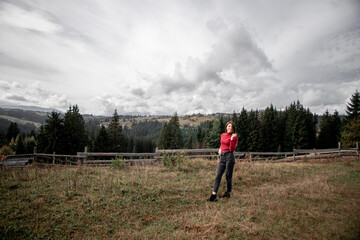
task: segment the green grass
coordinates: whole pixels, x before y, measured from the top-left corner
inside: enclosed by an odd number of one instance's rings
[[[32,167],[21,170],[1,169],[0,192],[0,235],[2,239],[147,239],[313,239],[360,239],[360,169],[359,162],[350,160],[322,160],[292,163],[236,163],[233,179],[233,190],[231,199],[221,199],[217,202],[206,202],[211,192],[217,163],[213,161],[198,159],[192,160],[186,159],[181,168],[168,168],[161,166],[138,167],[134,166],[121,169],[84,167],[80,168],[38,168]],[[225,191],[225,179],[223,178],[219,193]]]

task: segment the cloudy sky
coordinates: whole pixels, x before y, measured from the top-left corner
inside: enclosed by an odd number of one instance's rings
[[[51,0],[0,0],[0,106],[15,105],[37,106],[65,111],[71,105],[78,105],[81,112],[99,115],[112,115],[115,109],[121,114],[189,114],[193,113],[238,112],[242,109],[264,109],[271,104],[281,109],[298,100],[314,113],[323,114],[326,110],[343,112],[351,94],[360,89],[360,0],[354,0],[130,0]]]

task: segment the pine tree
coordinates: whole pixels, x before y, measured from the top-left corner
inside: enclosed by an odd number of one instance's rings
[[[126,152],[130,152],[135,153],[137,152],[135,146],[135,142],[134,138],[136,137],[132,136],[127,136],[127,141],[126,139],[127,144],[127,148]]]
[[[176,112],[175,113],[174,115],[169,122],[170,134],[171,135],[170,146],[171,149],[178,149],[182,148],[182,136],[180,130],[180,122]]]
[[[334,148],[338,147],[338,143],[340,140],[342,125],[342,124],[341,120],[337,111],[335,111],[333,115],[330,115],[328,111],[327,111],[323,114],[320,125],[320,131],[317,140],[317,148]]]
[[[51,115],[48,115],[48,119],[46,120],[46,124],[40,127],[40,132],[38,136],[38,142],[37,146],[38,148],[38,152],[48,153],[52,153],[54,152],[59,153],[63,153],[64,146],[63,135],[63,121],[60,117],[60,113],[54,112],[52,112]]]
[[[97,135],[95,139],[94,146],[94,151],[97,152],[109,152],[110,150],[109,145],[109,139],[108,134],[104,126],[102,126],[99,130]]]
[[[353,118],[350,122],[349,121],[345,127],[344,131],[342,133],[341,143],[343,148],[348,148],[355,147],[357,142],[360,142],[360,116],[355,117],[357,118]]]
[[[332,118],[332,124],[334,132],[334,137],[332,146],[337,147],[338,147],[338,144],[341,140],[341,135],[343,128],[343,124],[340,117],[338,112],[336,111],[335,111]]]
[[[305,147],[310,148],[315,148],[316,144],[316,126],[318,122],[318,116],[315,114],[311,113],[309,109],[307,109],[306,112],[306,126],[308,137],[308,145]]]
[[[332,130],[331,117],[328,111],[328,109],[322,116],[320,126],[320,130],[319,134],[317,138],[317,148],[330,148],[330,144],[329,142],[331,138],[332,134]]]
[[[238,143],[236,149],[236,151],[248,151],[248,143],[249,129],[249,125],[248,114],[244,107],[242,110],[237,119],[236,126],[238,137]]]
[[[259,114],[258,110],[255,111],[251,110],[248,117],[249,122],[249,126],[248,145],[248,151],[255,152],[260,150],[259,146],[260,138],[260,130],[261,132],[260,125]]]
[[[160,134],[157,144],[157,147],[160,149],[168,149],[170,148],[171,134],[169,129],[168,124],[169,123],[165,122],[161,131]]]
[[[34,148],[36,145],[35,137],[30,134],[30,136],[25,137],[24,143],[25,147],[25,151],[28,155],[29,154],[34,152]]]
[[[109,125],[108,132],[109,137],[110,149],[113,152],[125,152],[127,144],[126,143],[125,137],[122,131],[122,127],[120,123],[119,115],[117,114],[117,110],[115,110],[115,111]]]
[[[201,148],[205,147],[204,145],[205,131],[204,133],[202,129],[199,125],[197,128],[196,135],[196,146],[197,148]]]
[[[6,139],[5,134],[4,136],[1,132],[0,134],[0,148],[8,143],[8,141]]]
[[[193,147],[193,138],[191,134],[190,136],[185,144],[185,149],[192,149]]]
[[[231,121],[236,125],[238,121],[237,117],[237,113],[236,115],[235,110],[232,115],[232,120]]]
[[[350,122],[353,119],[358,117],[360,113],[360,94],[356,89],[356,91],[352,96],[349,103],[347,105],[346,109],[346,113],[347,115],[345,119],[346,123]]]
[[[219,148],[220,146],[220,135],[224,132],[219,129],[221,129],[220,124],[220,119],[215,121],[214,122],[208,132],[206,138],[207,144],[209,148]]]
[[[84,147],[88,145],[88,134],[85,128],[85,123],[83,117],[80,113],[77,105],[70,107],[68,111],[65,113],[64,120],[64,133],[63,138],[65,142],[65,146],[64,153],[69,154],[75,154],[78,152],[84,151]]]
[[[7,131],[6,138],[9,143],[13,137],[15,140],[17,136],[20,132],[19,128],[17,123],[11,122],[9,127]]]
[[[285,110],[282,117],[284,121],[285,130],[282,138],[283,140],[284,151],[292,151],[295,147],[295,149],[299,149],[314,148],[316,141],[316,129],[317,119],[316,115],[312,114],[309,109],[306,110],[299,101],[298,101],[291,104],[290,107]]]
[[[22,154],[26,153],[23,139],[21,135],[22,134],[18,134],[16,138],[16,142],[15,140],[16,146],[16,151],[15,149],[16,154]]]
[[[296,135],[295,122],[296,124],[296,110],[295,103],[292,103],[289,108],[287,107],[284,112],[284,117],[285,125],[284,123],[285,128],[283,140],[284,151],[293,151],[294,147],[294,140],[297,136]]]
[[[38,152],[42,152],[45,153],[45,151],[47,144],[47,137],[45,129],[45,125],[41,125],[39,129],[39,133],[37,137],[37,141],[36,145],[37,149]]]
[[[260,150],[263,151],[274,152],[278,150],[280,144],[279,142],[278,115],[276,109],[274,109],[273,105],[270,105],[270,107],[267,107],[261,117],[261,121],[260,122],[261,126],[260,139]]]
[[[225,127],[226,123],[225,123],[222,115],[220,115],[219,120],[219,132],[220,134],[225,132]]]
[[[157,147],[161,149],[178,149],[182,148],[182,137],[180,129],[180,122],[176,112],[167,124],[165,123],[162,129],[157,143]]]

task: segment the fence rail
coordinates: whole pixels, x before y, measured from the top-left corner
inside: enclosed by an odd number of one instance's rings
[[[164,154],[182,154],[187,158],[197,158],[218,159],[218,148],[215,149],[170,149],[162,150],[156,149],[156,153],[102,153],[80,152],[76,155],[50,154],[39,153],[20,155],[13,155],[5,156],[5,159],[0,161],[0,166],[13,167],[24,167],[32,164],[43,165],[82,166],[80,165],[95,166],[108,166],[113,162],[115,158],[123,158],[126,163],[131,165],[136,164],[155,164],[161,161]],[[234,152],[234,155],[237,161],[249,161],[270,160],[275,162],[294,161],[304,158],[318,158],[330,156],[335,156],[339,157],[348,156],[356,156],[359,161],[359,147],[355,148],[349,148],[343,149],[339,148],[325,149],[295,149],[291,152]]]

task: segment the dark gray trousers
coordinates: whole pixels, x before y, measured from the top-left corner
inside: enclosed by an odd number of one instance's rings
[[[226,170],[226,175],[227,187],[226,191],[231,193],[232,187],[232,179],[233,171],[235,163],[235,158],[233,152],[223,152],[225,153],[221,153],[220,158],[217,169],[215,181],[214,180],[213,192],[217,193],[219,188],[222,176],[225,170]]]

